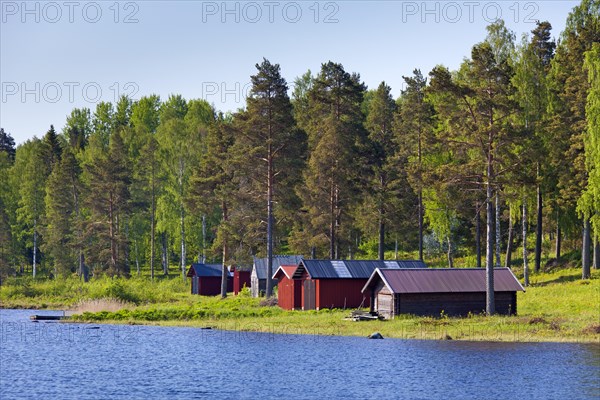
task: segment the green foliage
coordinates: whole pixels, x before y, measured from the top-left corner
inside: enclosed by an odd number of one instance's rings
[[[594,43],[592,49],[586,53],[584,65],[588,72],[588,77],[590,85],[590,90],[587,98],[586,111],[586,116],[588,125],[586,134],[584,137],[584,145],[588,178],[587,185],[578,203],[578,209],[586,218],[590,218],[596,239],[600,237],[600,122],[600,43]]]
[[[509,219],[517,225],[523,203],[532,211],[536,203],[534,194],[539,188],[545,208],[537,239],[560,228],[565,244],[574,245],[580,240],[581,218],[590,219],[597,239],[600,223],[600,178],[598,174],[598,45],[600,41],[599,0],[584,0],[572,10],[558,44],[553,43],[550,23],[541,22],[515,47],[513,34],[501,20],[490,25],[485,39],[473,47],[470,55],[455,72],[439,64],[425,78],[419,69],[404,79],[406,86],[394,103],[391,88],[384,83],[368,91],[357,73],[348,73],[340,63],[326,62],[315,76],[309,71],[296,79],[291,100],[279,66],[266,60],[258,64],[245,109],[224,116],[205,101],[175,94],[163,101],[156,95],[98,103],[93,111],[77,107],[68,115],[61,135],[51,126],[42,139],[32,139],[15,149],[13,138],[0,127],[0,279],[25,275],[34,264],[42,275],[68,280],[75,271],[86,277],[88,269],[95,277],[129,275],[132,267],[156,280],[155,264],[162,258],[165,275],[175,262],[183,274],[190,262],[208,251],[208,259],[241,265],[274,249],[321,257],[393,257],[392,243],[398,243],[403,257],[420,258],[424,236],[431,248],[425,260],[442,266],[442,252],[472,260],[476,223],[485,217],[491,229],[494,212],[491,202],[499,193],[501,206],[510,206],[499,222],[504,230]],[[114,286],[114,296],[144,303],[144,295]],[[546,240],[543,247],[546,258],[552,247]],[[507,245],[505,231],[501,231],[501,244]],[[535,213],[531,212],[528,222],[533,228]],[[271,219],[266,205],[272,205]]]
[[[308,160],[298,194],[303,204],[303,213],[299,216],[290,241],[293,251],[308,254],[314,246],[319,256],[329,254],[330,258],[339,258],[342,250],[351,239],[352,229],[350,219],[352,207],[357,204],[357,183],[363,168],[367,163],[363,153],[366,149],[366,133],[363,127],[364,117],[361,108],[365,87],[358,74],[347,73],[341,64],[330,62],[323,64],[308,94],[309,118],[305,128],[308,136]]]

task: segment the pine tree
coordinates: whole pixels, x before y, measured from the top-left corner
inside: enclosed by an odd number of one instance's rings
[[[150,220],[150,267],[151,279],[154,279],[155,273],[156,245],[156,203],[161,191],[164,179],[161,167],[161,161],[159,151],[159,146],[155,135],[159,122],[159,116],[160,100],[158,96],[154,95],[143,97],[132,105],[131,120],[134,134],[143,143],[140,153],[139,161],[136,165],[136,169],[134,175],[135,182],[140,186],[138,203],[145,207]]]
[[[357,182],[366,159],[360,159],[364,155],[366,136],[363,126],[364,116],[361,107],[365,87],[360,81],[359,75],[346,72],[341,64],[329,62],[322,65],[321,72],[316,78],[309,94],[310,119],[305,128],[308,135],[309,156],[304,176],[304,183],[298,193],[303,202],[307,220],[302,232],[295,231],[295,247],[300,248],[299,243],[306,243],[311,246],[322,248],[325,244],[329,244],[329,258],[339,258],[343,228],[351,227],[351,223],[343,220],[350,218],[350,212],[356,203]]]
[[[592,227],[593,233],[589,239],[593,239],[593,253],[594,267],[598,269],[598,244],[600,236],[600,43],[594,43],[592,49],[585,53],[585,61],[584,65],[588,73],[588,77],[590,86],[586,107],[587,129],[584,140],[584,146],[588,176],[587,185],[578,202],[578,208],[584,217],[588,217]],[[583,264],[584,269],[582,275],[584,279],[591,276],[589,268],[590,261],[588,256],[587,262]]]
[[[92,131],[92,126],[90,110],[86,108],[79,109],[75,108],[67,118],[63,132],[63,134],[71,147],[77,152],[83,150],[86,146],[90,135]]]
[[[19,189],[19,196],[17,214],[19,221],[26,227],[24,232],[32,239],[31,245],[32,251],[32,275],[35,279],[38,271],[39,257],[39,246],[41,241],[40,232],[41,221],[44,219],[45,209],[44,201],[46,180],[49,174],[49,167],[43,162],[45,149],[44,143],[39,139],[35,138],[21,147],[17,155],[22,157],[21,159],[17,158],[15,163],[23,163],[22,175],[13,177],[19,181],[15,183]]]
[[[12,246],[13,240],[9,206],[11,201],[10,194],[11,190],[9,176],[12,162],[9,152],[0,151],[0,285],[3,279],[7,277],[11,272]]]
[[[71,148],[65,150],[61,160],[54,167],[47,181],[45,202],[46,208],[45,229],[45,243],[43,249],[53,258],[55,275],[67,276],[76,264],[75,260],[79,258],[79,245],[81,240],[78,228],[79,222],[79,200],[81,188],[80,179],[80,168]],[[80,265],[78,273],[82,273]]]
[[[440,131],[449,150],[458,157],[445,165],[451,169],[444,174],[446,182],[453,182],[464,190],[483,188],[485,192],[486,217],[487,221],[486,248],[486,287],[487,293],[486,310],[488,314],[493,314],[495,310],[493,273],[494,263],[494,214],[493,209],[494,193],[498,188],[501,176],[511,165],[509,156],[505,156],[506,147],[512,140],[507,117],[513,112],[514,106],[510,100],[511,91],[510,78],[512,73],[507,59],[496,59],[504,53],[495,49],[486,41],[473,47],[470,60],[465,62],[456,77],[452,77],[448,70],[442,67],[437,67],[432,71],[431,92],[439,99],[437,108]],[[456,163],[460,157],[465,157],[466,162]]]
[[[236,131],[231,122],[225,119],[220,114],[214,124],[209,128],[205,142],[206,152],[201,162],[196,164],[192,174],[190,189],[187,201],[190,208],[208,214],[215,208],[220,209],[221,219],[213,246],[214,251],[220,247],[222,258],[222,273],[221,298],[227,297],[227,266],[230,261],[229,254],[229,248],[236,228],[229,223],[229,211],[238,189],[234,181],[235,168],[232,162],[232,154],[231,149],[233,145]]]
[[[122,219],[127,210],[130,196],[129,189],[131,178],[128,166],[125,148],[120,134],[111,134],[108,153],[100,155],[90,164],[85,166],[88,179],[86,202],[90,215],[86,225],[87,251],[87,258],[93,262],[107,268],[108,273],[112,275],[129,276],[129,272],[126,257],[127,240],[121,229]]]
[[[428,137],[432,135],[433,108],[426,99],[425,93],[427,82],[419,69],[415,69],[412,76],[403,78],[406,84],[406,89],[402,92],[401,105],[396,125],[397,134],[397,140],[401,142],[407,154],[409,163],[409,181],[417,197],[418,241],[419,259],[423,261],[423,217],[424,213],[423,198],[423,157]]]
[[[364,201],[361,211],[368,222],[372,221],[377,223],[378,241],[378,259],[384,260],[386,226],[393,218],[396,210],[392,207],[400,201],[396,178],[398,172],[392,158],[397,155],[396,144],[394,140],[393,129],[394,115],[396,111],[396,104],[391,95],[391,88],[383,81],[374,93],[368,107],[368,112],[365,125],[368,132],[371,149],[369,156],[369,166],[371,170],[364,182],[366,187],[364,191]]]
[[[185,279],[185,274],[187,258],[186,253],[185,219],[186,215],[184,200],[188,187],[188,181],[194,146],[197,142],[192,140],[189,136],[189,132],[185,124],[184,118],[188,110],[187,102],[180,96],[170,96],[167,101],[161,105],[160,116],[160,124],[157,130],[157,138],[160,148],[163,167],[166,173],[165,189],[158,205],[163,208],[163,230],[170,230],[174,233],[177,228],[175,222],[177,214],[179,221],[180,267],[182,278]]]
[[[576,205],[587,183],[587,172],[585,166],[584,139],[587,128],[585,109],[590,85],[587,74],[583,67],[582,61],[586,52],[591,50],[593,42],[600,42],[600,0],[584,0],[568,15],[566,27],[562,34],[552,61],[550,76],[551,98],[549,109],[551,115],[548,128],[553,138],[554,153],[552,158],[556,163],[558,178],[559,207],[574,226],[583,226],[583,244],[582,253],[583,277],[587,278],[588,273],[585,266],[589,264],[590,254],[589,244],[590,212],[580,208],[580,216],[584,221],[576,221]]]
[[[554,55],[555,43],[550,37],[551,25],[547,22],[539,22],[532,32],[532,37],[524,36],[521,43],[516,52],[513,63],[515,73],[512,79],[512,83],[515,88],[514,97],[520,107],[520,111],[516,119],[518,128],[523,131],[527,145],[523,145],[522,157],[526,157],[530,163],[521,170],[523,179],[515,179],[510,183],[514,184],[519,181],[528,186],[535,184],[537,201],[535,262],[534,267],[535,272],[540,271],[541,257],[541,249],[543,230],[543,198],[554,186],[552,175],[551,163],[546,162],[547,154],[551,152],[552,140],[548,135],[545,128],[545,123],[548,93],[548,75],[550,63]],[[519,196],[510,200],[519,202]],[[522,207],[527,207],[527,201],[523,201]]]
[[[46,165],[50,172],[56,163],[57,164],[60,160],[62,152],[62,146],[53,125],[51,125],[50,128],[44,136],[42,140],[44,145],[43,156],[43,161]]]
[[[16,153],[15,142],[11,135],[2,128],[0,128],[0,151],[5,152],[9,155],[10,160],[14,162]]]
[[[266,237],[267,273],[266,296],[271,297],[273,292],[272,271],[275,219],[275,203],[281,208],[286,208],[284,193],[286,184],[297,182],[300,172],[300,165],[297,161],[302,159],[302,155],[299,151],[302,147],[302,136],[296,127],[292,112],[292,105],[287,93],[288,88],[285,80],[281,75],[279,65],[264,59],[261,64],[256,64],[257,73],[251,77],[252,87],[249,95],[241,135],[237,138],[236,151],[240,156],[239,174],[250,179],[248,191],[267,206],[263,219],[266,226]]]

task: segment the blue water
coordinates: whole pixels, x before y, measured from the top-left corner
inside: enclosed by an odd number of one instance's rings
[[[250,399],[281,398],[385,399],[392,398],[447,399],[471,398],[478,399],[529,399],[579,399],[600,397],[600,344],[510,343],[405,340],[371,340],[347,337],[238,332],[187,328],[30,322],[29,315],[36,314],[59,315],[56,311],[0,310],[0,399],[124,399],[202,398],[219,399],[244,398]]]

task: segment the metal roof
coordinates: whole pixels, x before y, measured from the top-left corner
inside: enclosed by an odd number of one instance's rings
[[[298,265],[302,259],[302,256],[298,255],[285,256],[277,255],[273,256],[272,271],[276,271],[281,265]],[[268,258],[254,258],[254,266],[259,280],[267,278],[267,270]]]
[[[394,293],[437,293],[460,292],[486,292],[486,269],[480,268],[457,268],[447,269],[376,269],[362,291],[364,292],[372,287],[381,279],[390,290]],[[494,273],[494,292],[515,291],[525,291],[510,269],[506,268],[495,268]]]
[[[187,273],[187,277],[195,276],[204,277],[222,277],[222,264],[211,264],[193,263]],[[228,271],[228,275],[232,277],[232,273]]]
[[[291,279],[295,271],[298,266],[296,265],[282,265],[277,269],[273,275],[273,278],[277,278],[275,277],[281,272],[286,275],[288,279]]]
[[[307,271],[308,275],[313,279],[335,279],[339,278],[368,279],[375,269],[422,268],[426,268],[426,266],[422,261],[414,260],[395,260],[391,261],[371,260],[302,260],[294,274],[294,278],[299,279],[303,272]]]

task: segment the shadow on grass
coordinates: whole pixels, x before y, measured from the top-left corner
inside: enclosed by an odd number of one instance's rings
[[[536,287],[542,287],[555,284],[562,283],[572,282],[576,281],[581,280],[581,273],[573,272],[572,274],[560,276],[554,279],[542,282],[532,283],[531,286]]]

